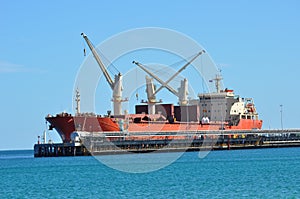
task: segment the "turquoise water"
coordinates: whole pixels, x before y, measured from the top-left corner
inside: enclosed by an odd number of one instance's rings
[[[116,170],[99,163],[94,157],[70,157],[48,158],[33,158],[33,151],[0,151],[0,198],[300,198],[300,148],[283,148],[279,149],[238,150],[226,151],[212,151],[205,158],[200,159],[197,152],[190,152],[186,153],[174,163],[157,171],[146,173],[127,173]],[[169,154],[154,154],[159,158],[163,159]],[[107,156],[114,159],[131,155]]]

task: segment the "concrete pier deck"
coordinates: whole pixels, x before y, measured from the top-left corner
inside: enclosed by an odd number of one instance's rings
[[[156,151],[161,152],[187,151],[210,150],[226,150],[243,149],[266,148],[289,147],[300,147],[300,129],[284,129],[282,130],[272,130],[232,131],[226,131],[222,130],[218,131],[213,131],[177,132],[160,132],[153,135],[153,132],[124,132],[111,132],[107,133],[99,132],[77,132],[80,137],[75,141],[67,143],[34,144],[34,157],[80,156],[114,154],[133,153],[144,153]],[[152,136],[165,136],[165,139],[156,139]],[[184,139],[180,138],[185,135]]]

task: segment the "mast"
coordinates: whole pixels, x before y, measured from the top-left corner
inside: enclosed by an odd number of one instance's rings
[[[80,95],[78,87],[76,90],[75,100],[76,104],[76,109],[75,107],[76,111],[76,115],[80,114]]]
[[[221,85],[220,84],[221,80],[223,79],[222,76],[217,74],[215,78],[212,80],[215,81],[215,85],[217,93],[220,93],[221,89]]]

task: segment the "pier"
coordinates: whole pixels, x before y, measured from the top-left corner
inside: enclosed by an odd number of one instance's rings
[[[130,134],[123,132],[111,132],[107,133],[99,132],[76,132],[79,136],[76,139],[69,143],[62,143],[34,144],[34,157],[48,157],[71,156],[84,156],[95,155],[118,154],[132,153],[163,152],[190,151],[209,150],[227,150],[244,149],[267,148],[290,147],[300,147],[300,129],[285,129],[283,130],[272,130],[232,131],[224,131],[222,130],[216,131],[179,132],[160,132],[154,135],[150,132],[130,132]]]
[[[35,144],[34,147],[34,157],[51,157],[70,156],[86,156],[90,155],[89,151],[84,147],[84,145],[76,143],[51,143],[47,144]]]

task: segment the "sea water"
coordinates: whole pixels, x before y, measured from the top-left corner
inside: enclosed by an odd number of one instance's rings
[[[237,150],[221,151],[213,151],[203,158],[199,158],[198,152],[186,152],[177,160],[171,164],[152,172],[140,173],[131,173],[117,170],[103,164],[93,157],[70,157],[34,158],[32,150],[22,151],[0,151],[0,198],[300,198],[300,148],[278,148],[274,149]],[[126,155],[110,155],[105,158],[125,159],[134,156],[134,154]],[[160,159],[167,157],[169,153],[158,153],[153,155]]]

